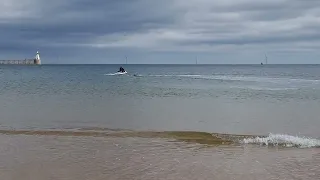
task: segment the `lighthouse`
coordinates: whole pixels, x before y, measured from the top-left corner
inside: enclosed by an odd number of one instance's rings
[[[39,53],[38,50],[35,58],[35,64],[40,65],[41,65],[41,62]]]

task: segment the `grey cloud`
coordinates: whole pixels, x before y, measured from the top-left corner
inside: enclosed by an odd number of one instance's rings
[[[15,51],[21,54],[40,49],[46,53],[52,55],[56,52],[76,57],[86,57],[85,53],[95,52],[97,56],[107,56],[111,52],[120,54],[135,52],[139,53],[157,51],[168,53],[174,51],[184,53],[189,50],[210,53],[214,53],[218,51],[243,51],[243,48],[251,49],[254,54],[263,51],[288,51],[309,50],[315,53],[320,41],[320,1],[314,0],[263,0],[259,1],[251,0],[228,0],[224,1],[206,0],[164,0],[160,1],[150,0],[73,0],[65,1],[61,0],[51,1],[32,0],[28,1],[16,0],[3,0],[12,3],[0,12],[0,50],[2,54]],[[309,46],[301,46],[300,43],[309,43]]]

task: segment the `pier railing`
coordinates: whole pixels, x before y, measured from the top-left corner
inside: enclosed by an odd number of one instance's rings
[[[26,65],[31,64],[29,65],[33,64],[37,64],[35,59],[27,59],[23,60],[0,60],[0,64],[24,64]]]

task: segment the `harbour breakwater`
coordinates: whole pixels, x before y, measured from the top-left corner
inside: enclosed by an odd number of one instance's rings
[[[41,65],[40,55],[38,51],[34,59],[30,59],[18,60],[0,60],[0,64],[9,65]]]

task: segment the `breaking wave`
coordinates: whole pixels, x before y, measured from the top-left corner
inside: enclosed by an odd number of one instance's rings
[[[294,136],[283,134],[274,134],[270,133],[268,136],[264,137],[257,137],[245,138],[242,140],[240,140],[241,143],[246,144],[257,144],[267,146],[277,146],[290,147],[309,148],[316,147],[320,147],[320,140],[306,137],[302,137]]]

